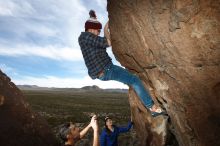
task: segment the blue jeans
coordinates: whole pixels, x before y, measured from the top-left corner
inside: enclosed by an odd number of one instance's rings
[[[97,78],[103,81],[113,80],[121,82],[130,86],[132,86],[136,93],[140,98],[141,100],[147,108],[151,108],[152,107],[154,103],[151,97],[147,91],[145,90],[144,86],[139,78],[135,75],[130,73],[130,72],[123,68],[115,65],[111,65],[110,67],[105,69],[104,71],[104,75],[100,76],[101,77]]]

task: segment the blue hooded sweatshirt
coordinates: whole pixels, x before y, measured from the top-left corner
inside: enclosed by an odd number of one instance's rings
[[[117,140],[120,133],[124,133],[129,131],[133,124],[132,122],[129,122],[127,126],[128,127],[118,127],[114,125],[114,127],[113,125],[114,129],[113,132],[107,133],[107,129],[106,128],[104,129],[103,130],[101,134],[100,139],[101,146],[118,146],[118,140]]]

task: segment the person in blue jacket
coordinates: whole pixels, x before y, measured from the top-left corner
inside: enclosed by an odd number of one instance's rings
[[[111,118],[110,117],[106,117],[105,120],[105,127],[102,132],[100,138],[100,142],[101,146],[118,146],[118,137],[120,133],[124,133],[129,131],[131,128],[133,124],[133,123],[131,120],[128,124],[127,127],[119,127],[115,125],[113,125],[113,122]]]

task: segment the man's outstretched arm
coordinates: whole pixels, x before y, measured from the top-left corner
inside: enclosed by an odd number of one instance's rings
[[[93,146],[100,146],[99,139],[99,132],[98,128],[96,129],[92,129],[94,130],[93,135]]]
[[[109,21],[108,21],[105,26],[104,29],[104,35],[106,38],[109,46],[111,46],[111,41],[109,29]]]
[[[91,123],[85,127],[80,133],[80,139],[82,139],[86,134],[91,127]]]
[[[91,126],[93,129],[93,146],[100,146],[99,139],[99,129],[98,124],[97,117],[98,116],[94,115],[91,121]]]

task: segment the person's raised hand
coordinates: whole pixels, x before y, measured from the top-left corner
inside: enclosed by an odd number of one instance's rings
[[[93,129],[94,130],[98,130],[98,125],[97,116],[95,114],[91,119],[91,120],[90,124]]]

